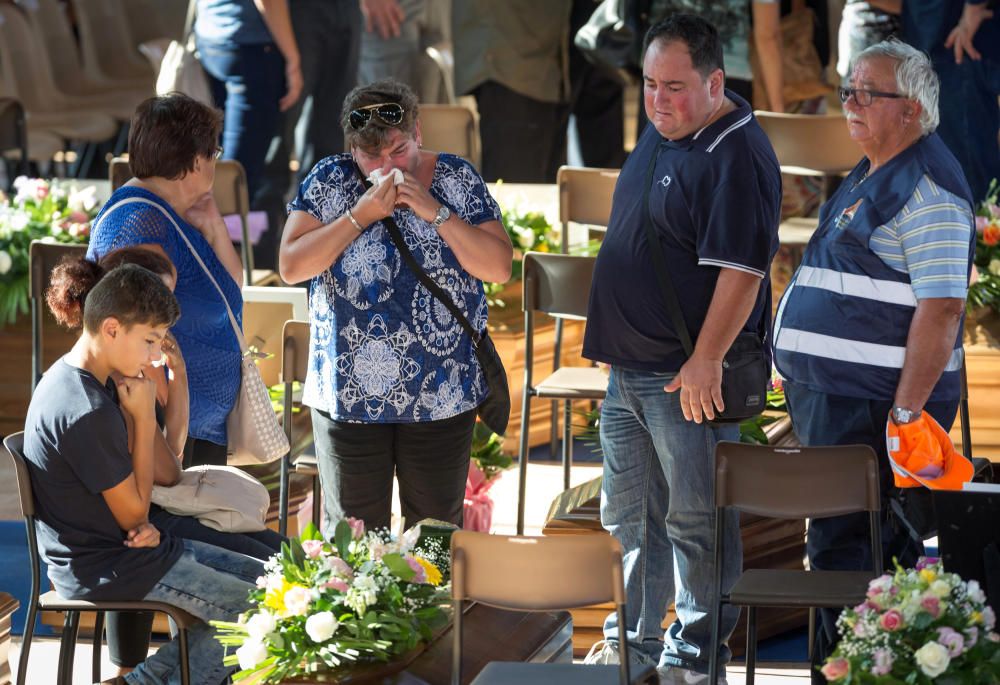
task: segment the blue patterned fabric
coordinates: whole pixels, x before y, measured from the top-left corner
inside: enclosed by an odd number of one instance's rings
[[[114,192],[95,221],[87,257],[95,261],[114,249],[141,244],[159,244],[178,271],[175,294],[181,307],[181,317],[172,330],[177,339],[186,362],[189,386],[190,408],[189,436],[223,445],[227,444],[226,419],[233,406],[240,384],[240,349],[224,304],[212,283],[173,226],[157,208],[144,203],[126,203],[104,217],[108,209],[120,201],[132,197],[149,200],[166,209],[184,232],[222,289],[238,321],[242,327],[242,297],[240,288],[226,270],[200,232],[177,215],[167,202],[143,188],[124,186]]]
[[[376,222],[346,248],[333,265],[310,281],[311,357],[303,398],[305,404],[329,413],[336,420],[366,423],[406,423],[446,419],[479,406],[488,389],[474,354],[472,343],[453,316],[419,282],[403,262],[382,222]],[[488,313],[482,281],[468,274],[434,228],[408,209],[397,209],[393,216],[416,260],[458,305],[476,330],[485,331]],[[289,211],[304,211],[326,224],[333,221],[354,205],[365,190],[349,154],[323,159],[303,182],[297,196],[289,205]],[[439,154],[429,193],[472,226],[501,218],[500,210],[478,172],[466,161],[453,155]]]

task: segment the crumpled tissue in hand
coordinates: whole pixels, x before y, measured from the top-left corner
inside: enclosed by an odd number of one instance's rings
[[[392,177],[393,181],[393,185],[398,185],[402,184],[404,179],[402,171],[398,168],[394,168],[389,171],[389,173],[384,175],[381,169],[376,169],[372,171],[367,180],[375,186],[379,186],[385,181]]]

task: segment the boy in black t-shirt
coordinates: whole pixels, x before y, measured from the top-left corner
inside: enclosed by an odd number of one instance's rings
[[[157,426],[154,412],[155,384],[142,376],[142,369],[161,356],[161,342],[180,314],[176,300],[158,276],[136,265],[124,265],[108,273],[88,294],[83,307],[84,331],[72,350],[49,369],[33,395],[26,423],[24,448],[36,501],[38,540],[55,589],[67,599],[145,599],[173,604],[205,620],[234,620],[247,606],[247,595],[263,568],[260,561],[206,544],[163,536],[147,521],[153,482],[153,441]],[[223,649],[208,626],[200,623],[188,633],[190,671],[201,684],[222,683],[233,669],[222,665]],[[175,683],[179,678],[178,645],[173,640],[126,677],[128,683]],[[135,442],[130,453],[123,411],[132,418]],[[116,385],[110,378],[113,372],[124,376]]]

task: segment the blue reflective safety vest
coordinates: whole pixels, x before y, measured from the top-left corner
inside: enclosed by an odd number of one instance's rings
[[[808,244],[802,262],[783,295],[776,314],[772,341],[776,368],[783,377],[818,392],[885,401],[894,397],[904,362],[907,338],[917,303],[908,275],[890,268],[868,246],[875,228],[889,222],[904,206],[925,173],[939,186],[974,205],[970,190],[958,162],[935,133],[919,140],[866,178],[869,162],[866,157],[856,166],[821,211],[818,228]],[[963,357],[961,327],[949,361],[929,401],[951,400],[959,398],[959,374]],[[970,267],[975,244],[975,231],[971,231],[969,255]]]

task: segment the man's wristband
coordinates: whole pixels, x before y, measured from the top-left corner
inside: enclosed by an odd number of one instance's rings
[[[365,229],[357,220],[350,209],[346,209],[345,215],[354,226],[359,233],[363,233]]]

